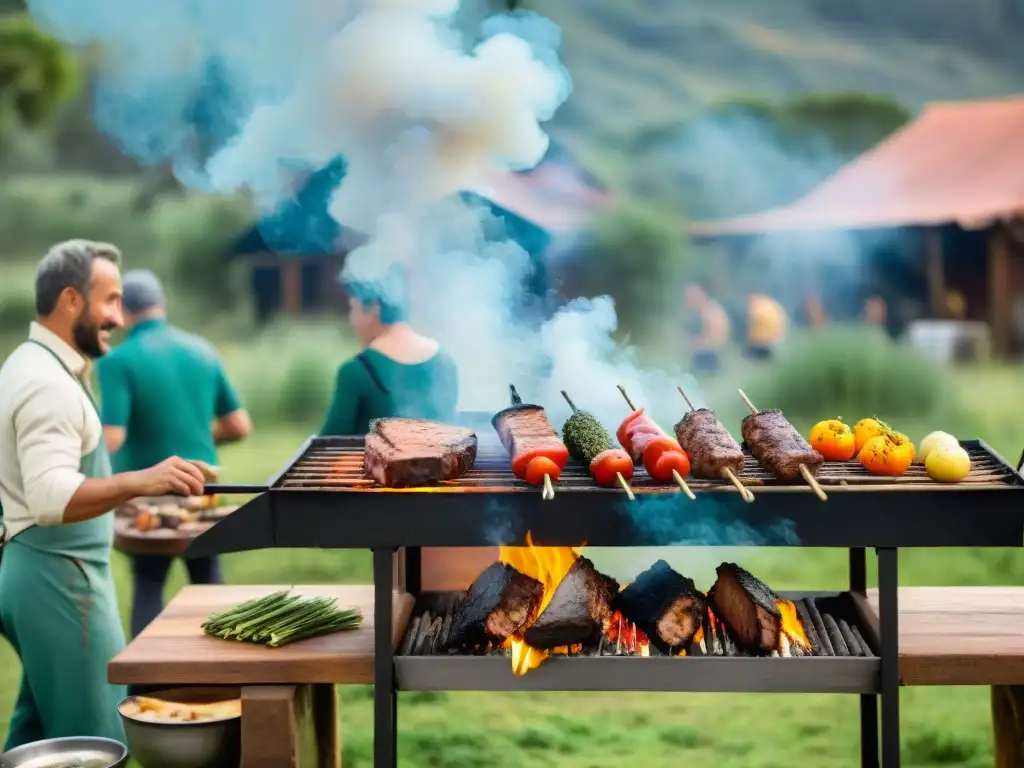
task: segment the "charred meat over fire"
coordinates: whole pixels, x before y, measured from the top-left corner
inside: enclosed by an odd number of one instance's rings
[[[701,408],[687,413],[675,426],[675,433],[679,442],[691,456],[691,471],[694,476],[706,479],[721,479],[727,469],[738,475],[744,471],[744,455],[739,445],[726,428],[721,423],[712,409]]]
[[[705,606],[705,597],[695,586],[693,580],[682,576],[671,568],[665,561],[659,560],[647,570],[637,576],[635,580],[616,596],[614,606],[626,619],[635,623],[661,652],[668,653],[687,647],[700,625]]]
[[[465,599],[460,604],[454,617],[451,634],[445,646],[451,648],[474,648],[501,644],[511,636],[520,633],[539,607],[543,592],[543,585],[535,579],[520,572],[510,565],[496,561],[481,573],[470,587]]]
[[[477,451],[477,437],[471,430],[420,420],[396,418],[384,418],[373,421],[365,438],[364,475],[382,486],[396,488],[418,486],[456,478],[466,473],[474,464]]]
[[[780,480],[787,481],[797,480],[801,477],[800,466],[804,465],[813,475],[824,462],[824,457],[813,449],[796,429],[784,416],[781,410],[773,409],[748,415],[742,421],[742,434],[753,455],[766,470]]]
[[[586,643],[596,640],[608,631],[613,601],[619,590],[619,585],[615,580],[598,572],[591,561],[584,557],[578,557],[556,588],[550,602],[523,635],[524,641],[530,646],[543,650]]]
[[[717,580],[707,595],[714,613],[723,620],[737,643],[752,651],[769,652],[775,649],[778,643],[781,621],[781,614],[777,605],[778,598],[771,589],[744,569],[733,563],[723,563],[717,569]]]

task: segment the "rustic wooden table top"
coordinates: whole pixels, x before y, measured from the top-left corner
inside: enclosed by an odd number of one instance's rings
[[[1010,587],[914,587],[899,589],[899,611],[900,673],[903,685],[1024,685],[1024,588]],[[877,617],[877,590],[869,590],[868,602]]]
[[[288,588],[274,585],[204,585],[184,587],[171,601],[162,613],[109,664],[108,673],[110,682],[120,684],[163,685],[235,685],[332,683],[341,684],[373,683],[373,604],[373,586],[305,585],[292,587],[293,592],[306,597],[322,596],[338,598],[338,607],[359,607],[363,614],[363,622],[360,628],[315,638],[276,648],[206,636],[200,626],[210,614],[225,610],[242,602]],[[412,610],[413,598],[407,594],[395,594],[393,644],[398,646]]]

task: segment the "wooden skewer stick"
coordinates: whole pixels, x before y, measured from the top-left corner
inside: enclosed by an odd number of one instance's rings
[[[545,472],[543,484],[542,499],[547,500],[552,500],[554,497],[554,491],[550,475]]]
[[[619,483],[622,487],[630,501],[635,501],[635,496],[631,488],[626,480],[620,472],[615,472]],[[560,390],[563,397],[569,405],[574,414],[579,411],[565,390]]]
[[[722,471],[728,481],[732,483],[746,503],[752,503],[755,499],[753,494],[738,478],[731,469],[725,467]],[[677,389],[691,411],[697,410],[680,385],[677,385]]]
[[[551,479],[549,474],[545,473],[543,482],[542,497],[543,500],[552,500],[554,497],[554,491]],[[513,406],[522,405],[522,400],[514,385],[510,384],[509,386],[511,402]]]
[[[696,496],[682,477],[677,470],[673,469],[672,472],[673,478],[682,491],[686,494],[689,499],[696,500]],[[636,408],[622,385],[617,385],[617,387],[624,398],[629,408],[635,412]]]
[[[801,475],[821,501],[827,501],[827,496],[814,476],[804,464],[800,464],[799,468]],[[737,392],[752,414],[757,414],[758,410],[741,388]]]

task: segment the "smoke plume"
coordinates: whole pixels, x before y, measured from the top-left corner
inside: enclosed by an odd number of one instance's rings
[[[556,421],[569,415],[558,391],[566,388],[578,403],[612,426],[628,412],[614,385],[625,384],[638,404],[663,407],[668,418],[678,417],[677,375],[644,373],[632,352],[611,342],[618,323],[609,297],[575,301],[546,322],[527,322],[518,314],[532,266],[527,254],[514,241],[486,238],[490,214],[455,193],[485,188],[495,174],[532,168],[544,155],[550,142],[543,126],[570,95],[573,83],[557,55],[562,38],[555,23],[528,11],[479,19],[479,3],[460,16],[458,0],[227,0],[214,3],[108,0],[85,4],[75,0],[27,0],[30,11],[41,24],[71,45],[101,44],[105,55],[95,95],[96,122],[127,153],[146,163],[170,162],[187,187],[214,192],[249,191],[264,213],[293,197],[308,174],[344,157],[345,178],[332,192],[329,212],[339,223],[368,235],[368,244],[350,254],[345,276],[383,284],[394,263],[403,265],[412,282],[412,320],[424,332],[436,336],[460,367],[460,408],[495,411],[506,404],[508,383],[515,382],[524,396],[550,408]]]

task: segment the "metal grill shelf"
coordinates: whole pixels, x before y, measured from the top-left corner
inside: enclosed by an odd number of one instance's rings
[[[880,684],[880,659],[875,655],[865,657],[821,656],[797,658],[688,656],[674,657],[655,655],[648,657],[595,656],[551,657],[539,667],[520,677],[512,674],[510,658],[504,655],[397,654],[395,658],[396,679],[399,690],[462,691],[630,691],[828,693],[878,693]],[[846,613],[855,616],[858,612],[850,595],[843,593],[781,593],[785,599],[794,600],[810,596],[821,598],[841,598]],[[877,639],[865,616],[857,622],[870,646],[877,648]]]

